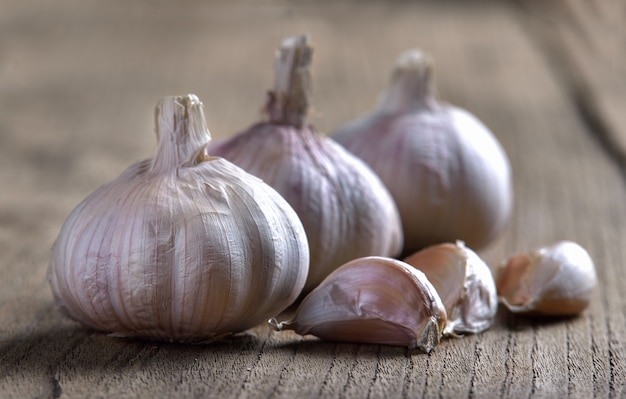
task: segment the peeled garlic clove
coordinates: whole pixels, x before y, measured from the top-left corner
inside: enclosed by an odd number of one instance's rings
[[[401,214],[404,236],[404,257],[433,244],[463,240],[470,248],[479,249],[487,245],[503,231],[509,221],[512,209],[512,188],[510,164],[503,148],[486,126],[466,110],[438,102],[435,95],[432,61],[430,56],[418,50],[409,50],[400,56],[395,66],[390,84],[383,94],[376,110],[341,127],[331,137],[362,159],[375,171],[392,194]]]
[[[576,243],[569,241],[563,241],[530,252],[513,255],[496,269],[496,284],[499,295],[502,301],[512,312],[564,316],[577,314],[583,311],[591,302],[597,281],[595,269],[593,262],[586,250]]]
[[[207,158],[201,151],[210,139],[200,101],[193,95],[167,98],[160,101],[156,110],[157,133],[159,141],[155,156],[132,165],[119,176],[96,190],[76,207],[65,222],[53,247],[49,273],[51,286],[57,303],[70,317],[89,327],[121,336],[131,336],[170,341],[193,342],[210,340],[225,334],[239,332],[254,326],[286,308],[298,297],[306,279],[309,257],[304,229],[293,209],[275,190],[237,166],[221,158]]]
[[[444,331],[444,335],[452,335],[468,333],[479,333],[489,328],[495,319],[498,301],[495,284],[489,266],[473,251],[465,246],[463,242],[457,241],[456,244],[446,243],[430,246],[407,257],[404,261],[423,272],[435,288],[441,298],[447,312],[447,321]]]
[[[212,155],[222,156],[257,176],[277,190],[297,212],[305,228],[309,242],[311,258],[310,271],[304,291],[309,292],[337,267],[353,259],[370,255],[398,256],[402,245],[402,228],[398,211],[390,194],[381,181],[370,168],[335,142],[316,131],[306,120],[310,99],[312,49],[307,36],[297,36],[286,39],[276,57],[275,69],[276,81],[274,90],[270,93],[266,107],[269,121],[257,123],[245,131],[208,147],[207,152]]]
[[[311,334],[325,340],[360,343],[406,346],[428,352],[439,343],[446,320],[446,311],[435,289],[422,272],[401,261],[383,257],[363,257],[343,265],[330,274],[323,282],[303,299],[296,311],[294,318],[290,321],[278,322],[275,318],[268,321],[275,330],[294,330],[300,335]]]

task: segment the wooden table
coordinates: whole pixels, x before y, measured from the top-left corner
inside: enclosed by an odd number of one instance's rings
[[[480,397],[626,397],[626,120],[625,5],[617,0],[544,2],[346,2],[300,1],[228,2],[78,1],[2,0],[0,18],[0,398],[341,397]],[[407,48],[420,47],[436,57],[439,98],[470,110],[488,125],[509,153],[515,180],[515,211],[507,232],[481,255],[492,266],[511,253],[568,238],[588,249],[596,264],[600,287],[590,307],[579,317],[563,320],[537,320],[512,315],[501,307],[495,325],[485,333],[445,340],[428,356],[398,347],[331,343],[289,333],[273,333],[265,326],[211,345],[175,345],[119,339],[87,330],[62,316],[55,307],[46,276],[51,247],[63,221],[80,200],[136,160],[150,156],[155,148],[153,108],[161,96],[196,93],[204,103],[208,124],[215,138],[232,135],[258,120],[266,90],[272,86],[272,55],[283,37],[310,32],[314,45],[314,105],[310,121],[325,133],[372,108],[397,56]]]

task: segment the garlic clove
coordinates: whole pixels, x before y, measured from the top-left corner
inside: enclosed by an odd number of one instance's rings
[[[73,210],[64,224],[54,244],[49,269],[49,279],[56,302],[66,314],[88,327],[118,335],[179,342],[203,342],[253,327],[289,306],[300,294],[307,276],[309,257],[305,231],[297,215],[284,199],[268,185],[223,158],[204,156],[203,149],[210,139],[200,101],[195,95],[163,98],[156,107],[156,120],[159,143],[154,157],[133,164],[118,177],[97,189]]]
[[[278,322],[275,318],[269,321],[270,326],[276,330],[292,330],[302,335],[311,334],[325,340],[360,343],[406,346],[412,349],[417,348],[427,353],[439,343],[446,320],[446,311],[435,289],[422,272],[401,261],[390,258],[372,256],[356,259],[343,265],[334,271],[317,287],[305,297],[298,307],[293,320]]]
[[[544,247],[525,253],[515,254],[496,268],[496,285],[501,301],[511,312],[562,316],[575,315],[583,311],[592,300],[597,281],[594,263],[586,250],[578,244],[570,241],[562,241],[552,245]]]
[[[433,245],[415,253],[403,260],[424,273],[437,291],[446,309],[447,315],[447,323],[443,331],[444,335],[454,335],[468,333],[478,333],[487,329],[492,325],[496,315],[498,302],[495,283],[489,267],[475,252],[465,246],[464,242],[458,241],[454,244],[448,243]]]
[[[337,143],[320,133],[306,121],[310,99],[312,48],[308,36],[297,36],[285,39],[276,55],[275,64],[275,87],[268,97],[266,109],[269,120],[255,124],[244,131],[207,148],[208,154],[224,157],[266,182],[280,193],[294,209],[303,223],[309,243],[311,263],[304,293],[309,292],[336,268],[353,259],[371,255],[392,257],[399,255],[403,243],[400,215],[391,195],[377,175],[366,164]]]
[[[379,176],[394,198],[402,219],[404,239],[403,257],[431,245],[460,239],[473,249],[483,248],[499,236],[507,226],[512,213],[513,199],[511,169],[506,153],[492,132],[477,118],[466,110],[441,102],[436,98],[432,57],[419,50],[410,50],[401,54],[394,68],[390,83],[383,93],[377,108],[368,114],[347,123],[334,132],[331,137],[367,163]]]

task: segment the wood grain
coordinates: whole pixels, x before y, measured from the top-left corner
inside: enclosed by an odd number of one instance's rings
[[[612,11],[569,0],[566,10],[521,2],[299,2],[273,1],[236,3],[188,1],[183,3],[61,0],[53,3],[3,0],[0,25],[0,398],[184,398],[205,397],[236,398],[397,397],[616,398],[626,396],[626,300],[623,293],[626,282],[626,188],[622,166],[580,108],[579,96],[587,91],[597,119],[615,138],[623,132],[623,62],[615,53],[624,36]],[[266,90],[272,86],[272,56],[282,37],[309,32],[315,45],[312,123],[326,133],[373,107],[396,57],[407,48],[420,47],[435,56],[440,98],[474,112],[494,132],[509,154],[515,178],[515,213],[507,232],[481,255],[492,266],[509,254],[567,238],[587,247],[596,264],[600,287],[592,304],[579,318],[546,320],[518,317],[501,308],[494,327],[481,334],[445,340],[429,355],[413,353],[404,348],[323,342],[289,332],[275,333],[263,326],[210,345],[185,345],[117,339],[85,329],[59,314],[45,278],[50,248],[65,218],[81,199],[136,160],[150,156],[155,147],[153,107],[161,96],[193,92],[203,100],[209,127],[216,138],[231,135],[257,121]],[[577,46],[564,44],[573,16],[585,27],[586,40],[602,46],[593,62],[583,64]],[[586,80],[584,85],[572,86],[580,80],[563,76],[589,77],[606,72],[606,57],[615,62],[608,81]],[[614,24],[601,27],[599,14],[610,17]]]
[[[561,73],[559,77],[569,92],[569,97],[574,101],[592,133],[600,140],[608,154],[626,171],[626,116],[623,105],[626,100],[626,59],[623,55],[626,45],[626,4],[620,1],[612,0],[597,2],[588,2],[580,0],[569,0],[561,2],[539,2],[530,0],[520,2],[533,18],[527,21],[540,46],[545,49],[547,57]]]

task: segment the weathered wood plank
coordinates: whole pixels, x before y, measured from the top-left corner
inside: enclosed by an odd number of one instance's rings
[[[593,2],[578,0],[567,0],[560,2],[547,2],[523,1],[524,8],[530,13],[529,24],[551,60],[562,73],[560,77],[569,89],[572,97],[589,125],[590,130],[603,142],[607,150],[625,170],[626,168],[626,115],[623,104],[626,100],[626,59],[623,54],[626,47],[626,3],[616,0]]]
[[[191,2],[184,5],[110,2],[106,5],[68,0],[32,8],[34,2],[5,0],[0,20],[0,185],[0,369],[0,397],[120,397],[510,397],[619,397],[625,395],[626,365],[626,270],[623,266],[626,255],[626,189],[622,175],[577,110],[568,84],[558,77],[572,72],[546,56],[543,38],[528,28],[534,17],[527,10],[505,2],[447,3],[268,2],[263,5]],[[588,310],[581,317],[563,320],[538,320],[514,316],[500,308],[495,326],[481,335],[444,340],[429,356],[401,348],[321,342],[289,332],[274,333],[264,326],[211,345],[180,345],[117,339],[83,329],[61,316],[53,305],[45,274],[49,249],[66,215],[82,198],[137,159],[148,156],[154,147],[152,109],[159,96],[195,92],[204,101],[209,126],[216,137],[230,135],[256,121],[266,88],[271,87],[273,50],[284,36],[310,31],[315,46],[313,123],[326,132],[372,107],[397,55],[409,47],[421,47],[435,55],[440,97],[472,111],[495,132],[510,156],[514,172],[516,209],[507,234],[482,254],[492,266],[509,253],[562,239],[573,239],[587,248],[596,262],[601,289]]]

